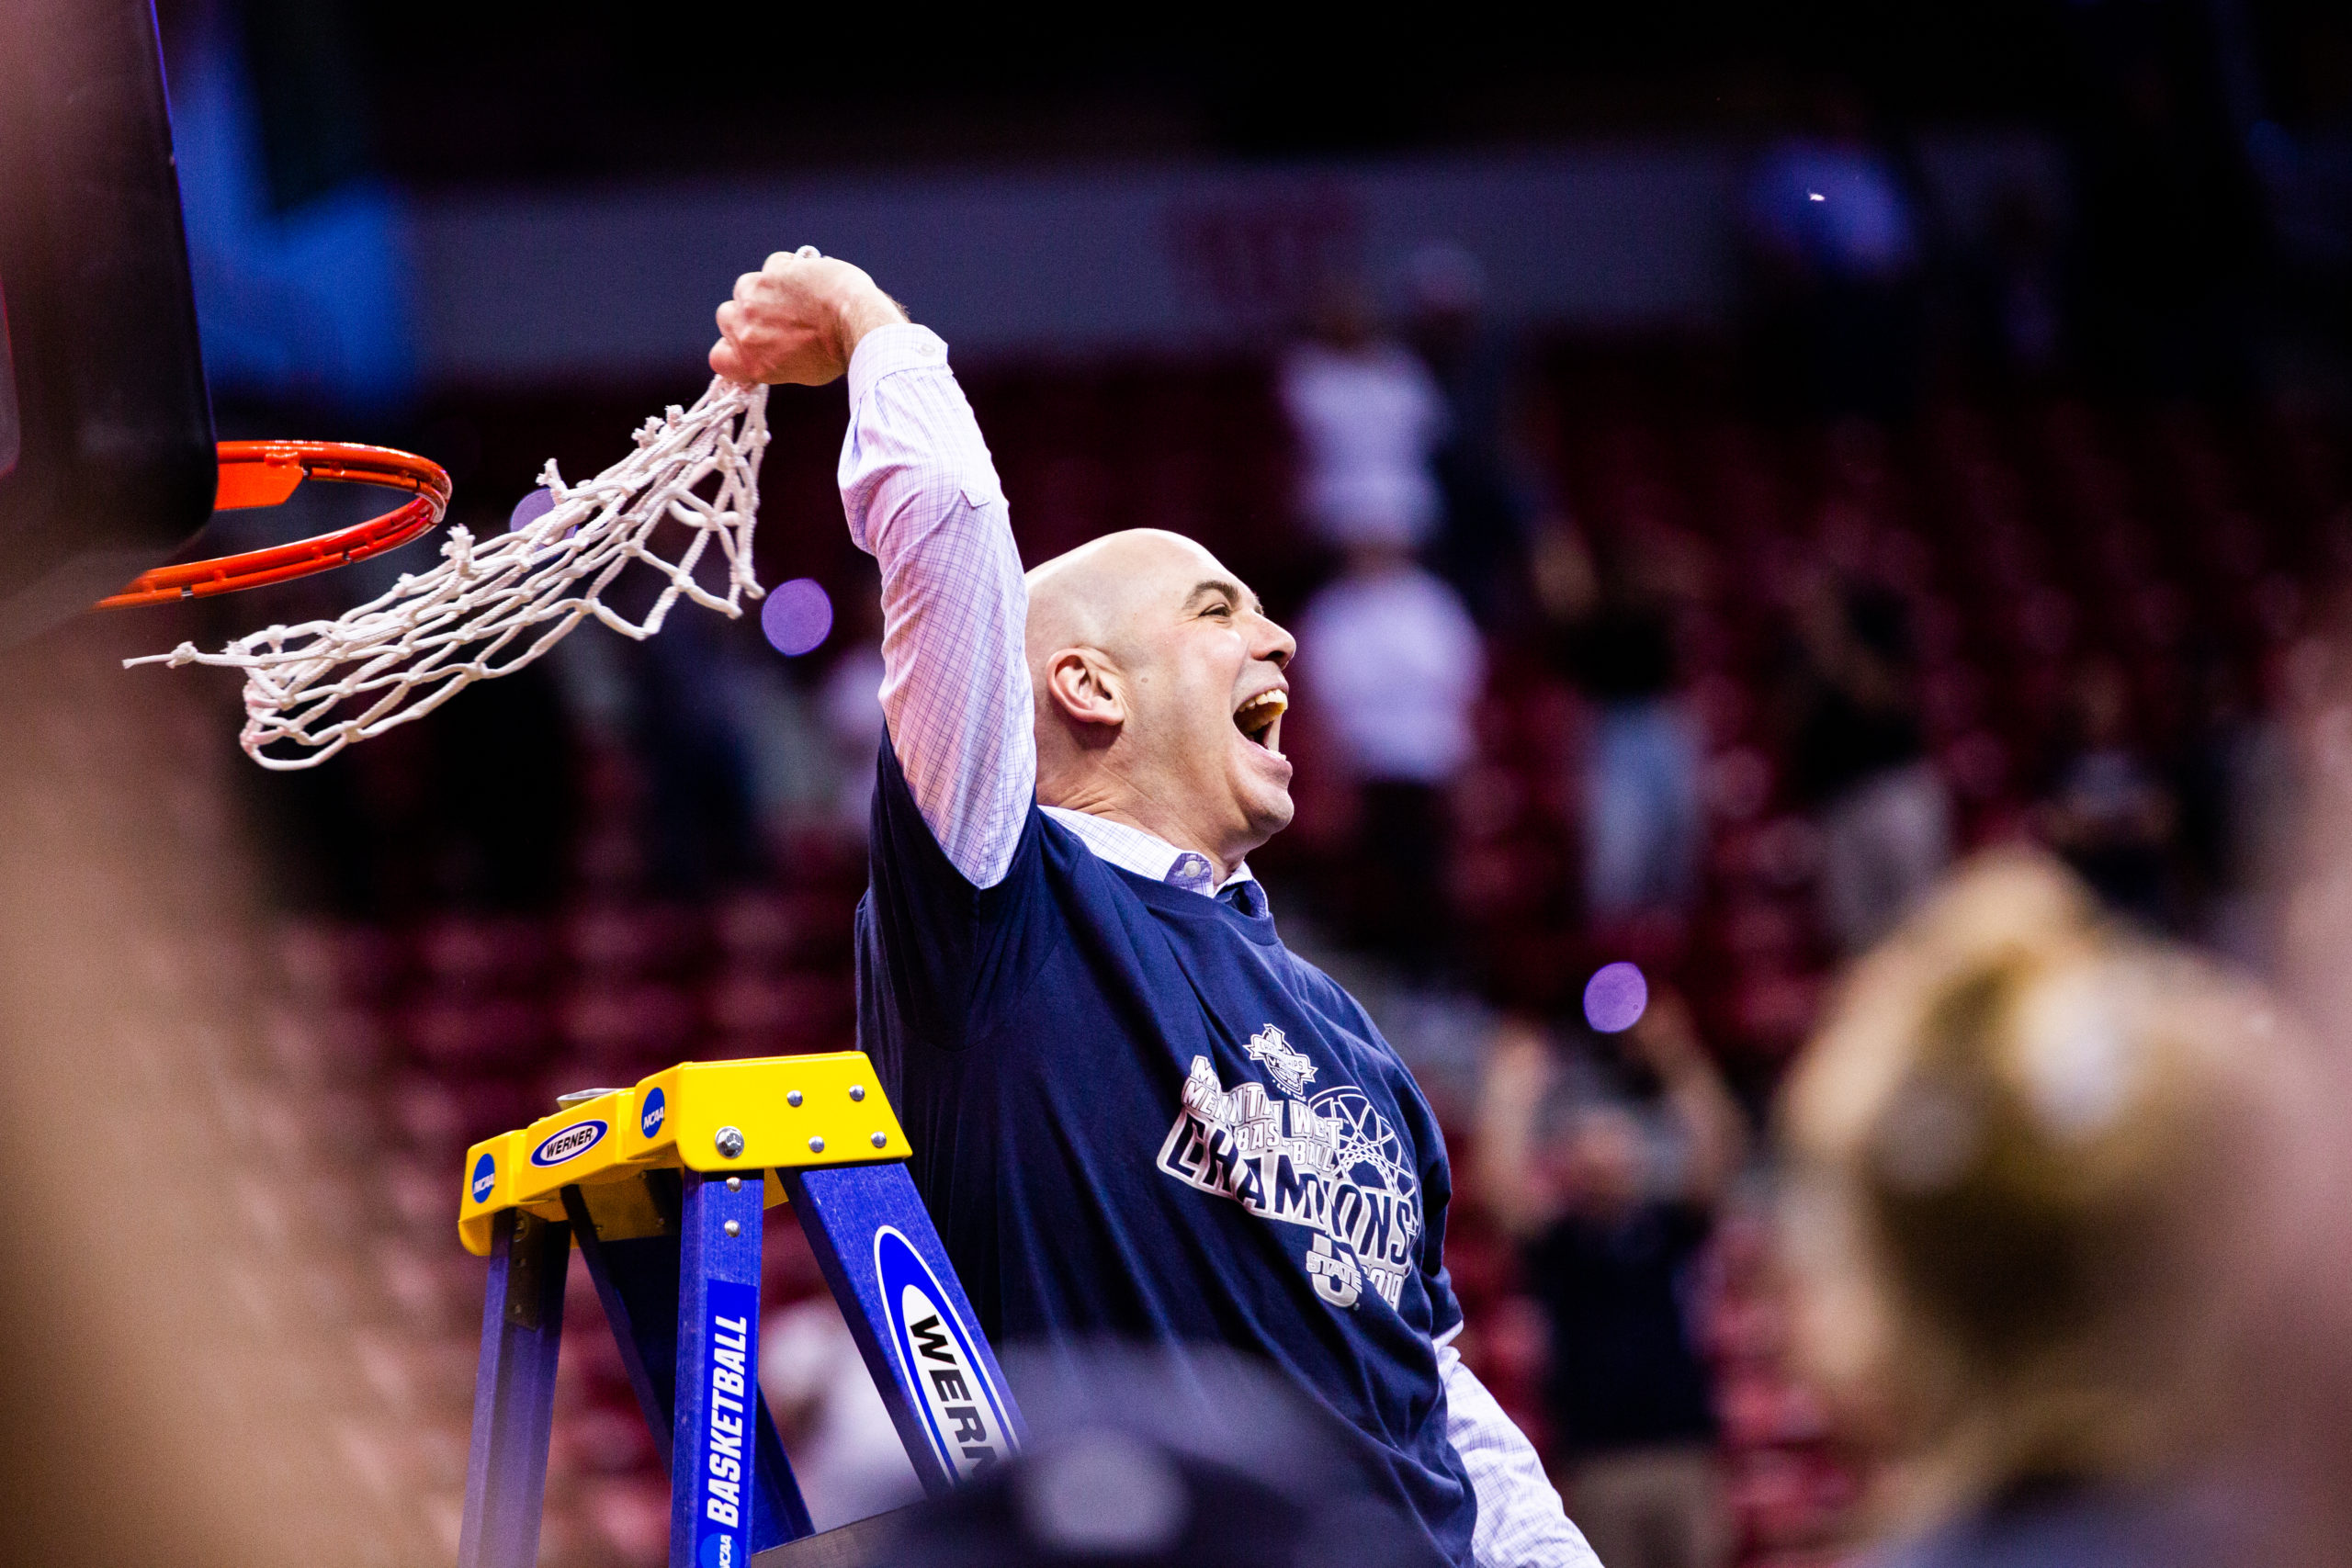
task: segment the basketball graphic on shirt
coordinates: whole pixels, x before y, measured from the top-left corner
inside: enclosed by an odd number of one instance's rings
[[[1383,1189],[1398,1200],[1412,1203],[1418,1199],[1419,1182],[1400,1138],[1361,1089],[1351,1085],[1337,1087],[1316,1097],[1311,1103],[1316,1115],[1339,1126],[1340,1138],[1332,1161],[1336,1174],[1363,1187]]]
[[[1406,1143],[1365,1092],[1354,1085],[1338,1085],[1307,1100],[1272,1093],[1265,1083],[1246,1078],[1227,1087],[1209,1058],[1198,1056],[1184,1087],[1180,1111],[1159,1151],[1157,1168],[1192,1187],[1235,1201],[1258,1217],[1315,1232],[1302,1263],[1319,1297],[1331,1305],[1352,1309],[1373,1293],[1396,1309],[1417,1265],[1421,1236],[1420,1180]],[[1250,1055],[1271,1067],[1294,1068],[1295,1048],[1269,1049],[1271,1026],[1253,1041]]]

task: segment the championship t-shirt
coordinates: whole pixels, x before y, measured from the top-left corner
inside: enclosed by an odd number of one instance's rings
[[[1442,1254],[1451,1177],[1435,1120],[1407,1069],[1359,1005],[1329,977],[1283,947],[1271,917],[1118,869],[1033,805],[1006,877],[976,889],[938,848],[886,741],[873,812],[872,883],[858,916],[859,1028],[910,1135],[911,1172],[986,1331],[998,1346],[1104,1337],[1243,1351],[1273,1363],[1287,1382],[1329,1410],[1371,1482],[1417,1520],[1447,1562],[1468,1561],[1476,1503],[1463,1463],[1447,1438],[1443,1389],[1431,1340],[1461,1321]]]

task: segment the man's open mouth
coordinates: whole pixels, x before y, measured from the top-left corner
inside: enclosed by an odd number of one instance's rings
[[[1234,722],[1245,738],[1279,756],[1279,724],[1287,705],[1287,697],[1280,689],[1268,689],[1244,703],[1234,714]]]

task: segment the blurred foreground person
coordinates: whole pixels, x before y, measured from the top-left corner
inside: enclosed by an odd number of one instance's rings
[[[2244,1404],[2249,1414],[2250,1467],[2269,1478],[2292,1506],[2296,1562],[2342,1562],[2352,1553],[2352,1160],[2346,1159],[2347,1113],[2352,1113],[2352,592],[2340,585],[2314,615],[2314,631],[2287,650],[2279,673],[2281,749],[2290,761],[2268,797],[2291,803],[2263,826],[2275,840],[2267,886],[2256,883],[2259,904],[2277,909],[2276,929],[2259,932],[2261,948],[2276,954],[2279,984],[2312,1031],[2311,1076],[2284,1097],[2283,1132],[2275,1139],[2283,1179],[2265,1219],[2280,1275],[2247,1335],[2255,1362]]]
[[[2285,1056],[2285,1023],[2257,989],[2103,920],[2086,889],[2053,862],[2013,852],[1975,863],[1864,962],[1791,1081],[1784,1106],[1796,1349],[1837,1410],[1888,1462],[1887,1503],[1904,1539],[1881,1561],[1889,1567],[2198,1565],[2256,1561],[2257,1496],[2220,1481],[2233,1319],[2260,1274],[2255,1220],[2268,1097]]]
[[[1271,1568],[1437,1568],[1442,1560],[1419,1530],[1357,1467],[1351,1445],[1320,1408],[1297,1398],[1262,1364],[1239,1356],[1184,1356],[1113,1341],[1078,1341],[1009,1362],[1037,1438],[1018,1457],[905,1514],[876,1561],[876,1568],[1045,1568],[1057,1564],[1182,1568],[1209,1563]]]
[[[9,1371],[0,1412],[0,1509],[7,1519],[10,1562],[171,1563],[195,1568],[375,1568],[454,1560],[462,1475],[437,1457],[465,1451],[465,1416],[438,1399],[433,1335],[452,1321],[468,1367],[481,1279],[447,1290],[423,1269],[377,1162],[393,1135],[371,1093],[378,1058],[326,1029],[284,978],[253,852],[232,816],[234,752],[209,740],[218,716],[207,699],[125,678],[118,660],[153,631],[87,616],[0,658],[0,723],[16,740],[0,754],[0,1031],[16,1113],[0,1125],[0,1164],[11,1195],[0,1223],[0,1353]],[[437,1171],[424,1246],[453,1249]]]

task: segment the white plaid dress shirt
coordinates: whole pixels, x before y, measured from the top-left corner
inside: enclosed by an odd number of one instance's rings
[[[902,324],[872,331],[856,348],[848,374],[851,414],[837,476],[853,539],[879,562],[884,615],[882,704],[899,764],[924,819],[951,863],[978,887],[992,886],[1007,874],[1036,785],[1033,698],[1024,649],[1026,591],[1001,487],[974,417],[948,366],[946,345],[927,328]],[[1567,1518],[1532,1447],[1462,1360],[1452,1341],[1459,1326],[1434,1344],[1447,1400],[1447,1435],[1464,1462],[1478,1501],[1472,1552],[1476,1568],[1598,1568],[1597,1558]],[[1214,888],[1208,859],[1131,826],[1049,806],[1043,808],[1101,857],[1131,872],[1204,894],[1264,898],[1245,864]]]

